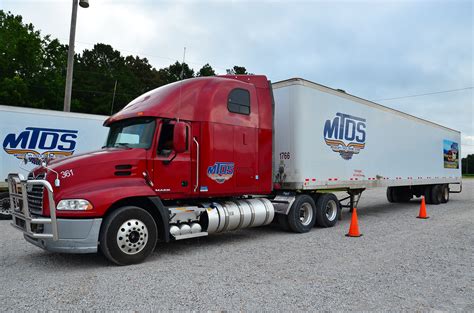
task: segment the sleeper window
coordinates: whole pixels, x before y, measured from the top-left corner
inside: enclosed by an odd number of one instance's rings
[[[251,114],[250,113],[250,95],[249,91],[244,89],[243,89],[238,88],[234,89],[229,93],[227,105],[229,111],[235,113],[247,115]]]

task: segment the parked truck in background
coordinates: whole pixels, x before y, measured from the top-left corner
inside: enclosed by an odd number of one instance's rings
[[[94,152],[52,161],[33,170],[25,181],[14,174],[9,175],[13,226],[24,232],[24,237],[28,242],[50,251],[78,253],[94,253],[100,249],[105,257],[117,264],[123,265],[141,262],[153,251],[158,241],[167,242],[269,224],[276,218],[284,228],[297,233],[309,232],[315,224],[321,227],[333,227],[340,218],[342,201],[333,193],[343,191],[348,192],[348,207],[352,207],[366,188],[386,187],[389,202],[400,202],[424,195],[428,203],[438,204],[449,201],[450,185],[461,184],[460,160],[447,152],[461,147],[459,132],[328,87],[297,78],[271,84],[264,75],[239,75],[188,79],[155,89],[135,99],[122,110],[104,121],[109,130],[105,147]]]
[[[46,157],[50,158],[65,157],[99,149],[104,145],[107,135],[107,129],[103,127],[103,123],[107,117],[89,114],[69,113],[47,110],[6,106],[0,106],[0,142],[2,146],[0,152],[0,219],[10,219],[10,199],[6,182],[8,173],[19,173],[26,177],[30,171],[41,163]]]

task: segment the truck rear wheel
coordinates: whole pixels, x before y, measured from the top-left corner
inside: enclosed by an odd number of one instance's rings
[[[448,184],[444,184],[440,186],[442,186],[442,196],[441,203],[447,203],[449,200],[449,188]]]
[[[334,194],[322,194],[318,199],[316,205],[317,211],[317,215],[316,222],[318,226],[323,227],[332,227],[336,224],[340,214],[341,209],[339,201]]]
[[[308,195],[298,195],[295,201],[291,207],[287,217],[288,221],[289,228],[294,232],[299,233],[305,233],[310,231],[313,227],[316,221],[316,206],[313,199]]]
[[[105,257],[117,265],[126,265],[140,263],[153,252],[157,242],[158,233],[156,224],[151,214],[141,208],[133,206],[125,206],[116,210],[106,217],[103,223],[99,239],[100,244],[100,248]]]
[[[10,202],[9,193],[7,192],[2,192],[4,193],[0,193],[0,220],[6,220],[11,219],[10,208]]]

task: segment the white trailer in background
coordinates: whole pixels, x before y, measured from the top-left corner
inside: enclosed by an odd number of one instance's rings
[[[387,187],[387,197],[390,202],[408,201],[414,196],[425,195],[426,201],[435,204],[449,200],[449,184],[461,184],[460,149],[460,132],[346,93],[302,79],[296,78],[272,84],[275,103],[275,128],[274,171],[277,183],[285,190],[344,190],[356,195],[366,188]]]
[[[65,112],[7,106],[0,106],[0,142],[2,146],[0,150],[0,219],[10,218],[9,211],[9,201],[7,184],[5,181],[9,173],[22,173],[26,178],[28,174],[44,157],[63,157],[99,149],[104,145],[108,130],[103,124],[107,116]],[[24,159],[29,160],[26,164]]]

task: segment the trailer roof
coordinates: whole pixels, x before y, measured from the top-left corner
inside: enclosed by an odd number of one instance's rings
[[[372,101],[355,96],[344,91],[340,89],[336,89],[320,84],[301,78],[291,78],[289,79],[272,83],[272,88],[279,88],[294,85],[301,85],[309,87],[333,94],[334,95],[338,96],[358,102],[381,110],[388,111],[395,113],[401,116],[407,117],[414,120],[445,129],[455,132],[460,133],[462,132],[415,116],[380,104]]]
[[[32,108],[30,108],[0,105],[0,111],[16,112],[17,113],[30,114],[45,115],[63,117],[68,117],[81,119],[105,120],[108,116],[90,114],[71,112],[67,112],[51,110]]]

